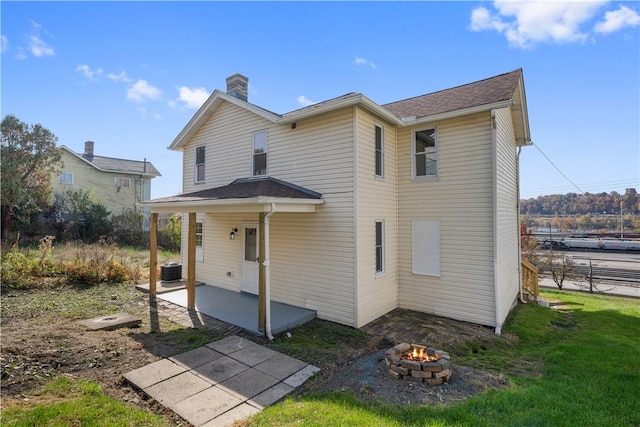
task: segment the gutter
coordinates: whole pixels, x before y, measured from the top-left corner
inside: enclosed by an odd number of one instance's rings
[[[276,207],[275,203],[271,203],[271,211],[265,215],[264,222],[265,244],[265,258],[262,265],[265,267],[265,298],[266,302],[265,313],[265,334],[270,341],[274,339],[271,330],[270,290],[270,219],[272,215],[276,213]]]
[[[524,299],[524,294],[522,278],[522,253],[520,227],[521,225],[520,208],[520,156],[522,149],[521,145],[517,148],[516,159],[516,186],[517,190],[516,199],[517,221],[518,250],[518,260],[517,267],[518,271],[519,293],[521,302],[526,303]]]

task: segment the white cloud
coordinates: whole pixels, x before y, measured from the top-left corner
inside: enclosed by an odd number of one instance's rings
[[[310,100],[303,95],[301,95],[297,97],[297,101],[300,105],[305,106],[316,104],[318,102]]]
[[[30,41],[29,45],[29,49],[33,55],[37,57],[54,56],[55,54],[54,49],[45,42],[38,36],[32,34],[29,39]]]
[[[31,21],[32,29],[30,34],[28,38],[29,42],[28,45],[28,49],[32,55],[37,57],[54,56],[55,52],[54,48],[49,45],[43,38],[50,35],[46,32],[40,24],[34,21]]]
[[[140,103],[146,100],[156,100],[160,98],[162,92],[160,90],[149,84],[144,80],[139,80],[131,86],[127,91],[126,98],[134,102]]]
[[[201,107],[203,103],[207,100],[210,95],[210,93],[206,91],[206,89],[202,87],[191,88],[183,86],[178,89],[179,91],[179,97],[177,101],[182,103],[184,107],[192,109],[197,109]],[[170,102],[169,105],[171,106],[175,106],[177,102]]]
[[[378,68],[377,67],[375,63],[364,58],[356,56],[354,59],[354,62],[356,66],[367,65],[374,69]]]
[[[0,52],[3,53],[7,50],[9,46],[9,42],[7,37],[3,35],[1,35],[0,38],[0,43],[1,41],[0,48]]]
[[[82,73],[87,79],[91,80],[95,80],[96,75],[100,75],[101,74],[103,70],[100,68],[93,70],[87,65],[86,64],[82,64],[77,66],[76,71]]]
[[[499,0],[492,3],[497,13],[493,14],[486,8],[481,6],[476,8],[472,11],[469,28],[473,31],[495,30],[499,33],[504,34],[511,46],[527,48],[539,43],[548,42],[562,43],[583,42],[589,38],[589,34],[582,28],[597,16],[596,15],[606,1],[565,1],[561,2],[539,1],[519,1]]]
[[[634,10],[621,5],[618,10],[605,12],[604,20],[596,24],[595,29],[598,32],[606,34],[618,31],[626,27],[633,27],[640,26],[640,14]]]
[[[121,70],[118,74],[111,72],[106,75],[107,78],[113,81],[119,81],[127,83],[129,83],[133,81],[132,79],[128,77],[128,76],[124,70]]]

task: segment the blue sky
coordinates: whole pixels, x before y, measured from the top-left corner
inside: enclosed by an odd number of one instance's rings
[[[2,45],[1,68],[1,114],[12,114],[28,124],[40,123],[58,136],[58,143],[81,153],[85,140],[94,140],[96,155],[150,160],[164,176],[153,180],[152,198],[181,193],[181,153],[166,149],[213,89],[225,90],[225,78],[237,72],[249,76],[249,101],[274,112],[283,113],[350,92],[359,92],[382,104],[475,81],[523,67],[533,145],[522,150],[521,162],[521,194],[523,198],[546,194],[573,192],[607,192],[633,187],[640,190],[640,6],[638,2],[577,1],[567,2],[278,2],[0,2]]]

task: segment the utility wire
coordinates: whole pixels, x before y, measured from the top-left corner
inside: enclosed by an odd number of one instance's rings
[[[556,170],[582,194],[584,194],[584,191],[579,187],[560,170],[551,160],[532,140],[531,143],[545,158]]]

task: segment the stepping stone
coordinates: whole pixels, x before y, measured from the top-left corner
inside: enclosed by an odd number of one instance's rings
[[[78,322],[86,327],[90,330],[114,330],[120,328],[126,327],[130,328],[139,326],[142,322],[141,319],[126,313],[118,313],[111,315],[103,316],[90,319],[82,320]]]

